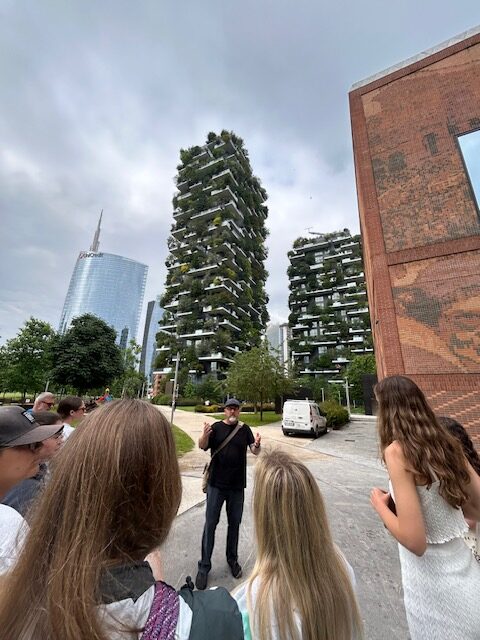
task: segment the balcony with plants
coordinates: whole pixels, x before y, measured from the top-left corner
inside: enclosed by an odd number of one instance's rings
[[[174,222],[168,242],[170,254],[167,260],[168,272],[166,282],[168,293],[164,297],[176,325],[177,348],[183,353],[189,352],[189,368],[197,371],[201,365],[205,372],[217,358],[218,372],[228,365],[227,348],[233,349],[233,355],[240,350],[259,343],[261,334],[268,317],[266,306],[267,298],[264,288],[267,272],[263,263],[267,253],[263,243],[268,234],[264,223],[268,210],[265,204],[266,194],[259,181],[253,174],[241,138],[230,132],[222,131],[220,135],[210,132],[206,145],[182,150],[177,179],[178,191],[173,198]]]

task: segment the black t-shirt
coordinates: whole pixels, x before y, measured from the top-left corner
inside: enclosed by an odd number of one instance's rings
[[[247,447],[255,442],[253,434],[249,426],[244,424],[233,438],[219,453],[215,455],[211,463],[211,469],[209,481],[210,485],[219,489],[225,489],[238,490],[246,487],[246,459]],[[220,445],[236,427],[237,423],[231,425],[219,420],[213,424],[207,447],[211,449],[212,455]]]

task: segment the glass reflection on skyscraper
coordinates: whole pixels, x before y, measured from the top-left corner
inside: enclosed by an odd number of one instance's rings
[[[62,334],[68,329],[73,318],[89,313],[98,316],[117,331],[117,340],[123,348],[131,338],[136,339],[139,319],[142,307],[146,279],[148,267],[136,261],[117,255],[95,251],[87,251],[79,254],[71,280],[61,316],[59,330]]]

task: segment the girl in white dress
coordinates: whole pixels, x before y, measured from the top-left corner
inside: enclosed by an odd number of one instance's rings
[[[438,422],[423,393],[410,379],[400,376],[392,376],[382,380],[375,389],[379,409],[377,416],[381,453],[390,475],[390,494],[375,487],[371,493],[371,503],[390,532],[398,540],[406,612],[411,640],[480,640],[480,567],[463,540],[467,527],[464,517],[480,520],[480,479],[464,456],[460,443]],[[394,508],[390,502],[391,496],[394,500]]]

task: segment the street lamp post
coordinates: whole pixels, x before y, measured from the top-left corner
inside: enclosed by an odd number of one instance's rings
[[[173,426],[174,413],[175,409],[177,393],[178,375],[180,357],[180,353],[181,352],[177,351],[176,360],[175,370],[174,383],[172,393],[171,416],[171,426]]]
[[[349,415],[350,413],[350,404],[349,387],[348,378],[346,375],[345,380],[345,386],[346,396],[347,408]]]
[[[350,400],[349,387],[348,378],[346,377],[344,382],[345,382],[346,401],[348,413],[350,414]],[[341,380],[328,380],[329,383],[337,385],[341,385],[343,381]],[[339,402],[341,405],[340,398],[340,390],[337,386],[337,391],[339,398]]]

